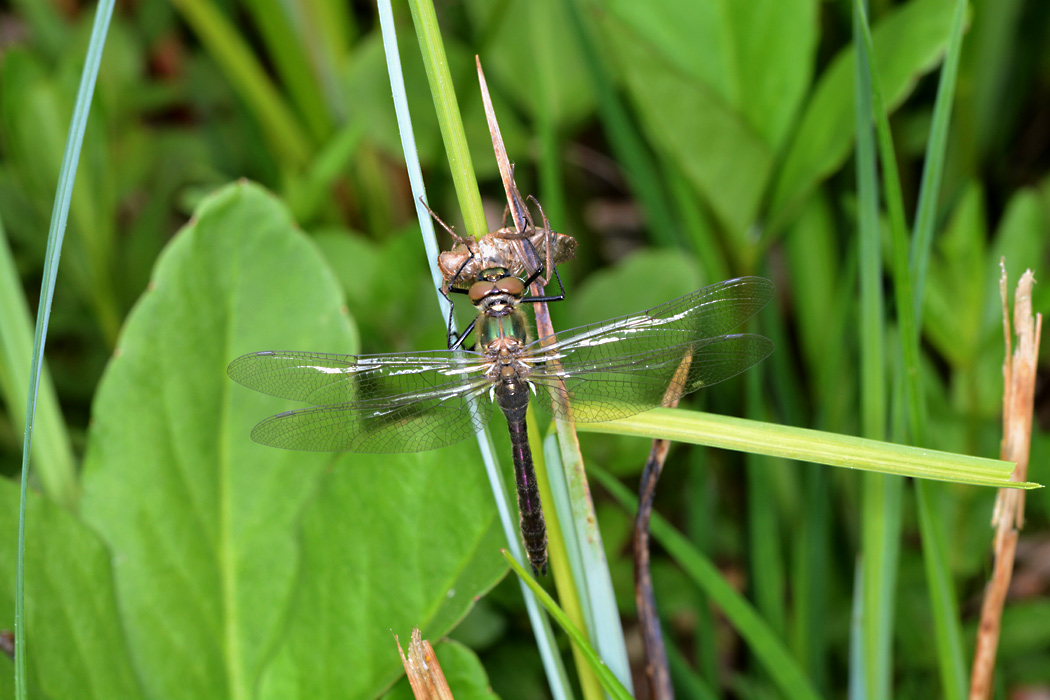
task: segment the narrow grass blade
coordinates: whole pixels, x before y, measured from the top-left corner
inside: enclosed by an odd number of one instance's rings
[[[862,22],[859,12],[854,12],[853,33],[856,50],[855,73],[856,164],[858,199],[859,264],[861,288],[861,317],[859,346],[861,350],[861,412],[862,434],[869,439],[886,439],[887,406],[883,280],[877,162],[872,121],[872,57],[861,38]],[[853,650],[860,662],[853,670],[861,676],[851,680],[865,690],[866,696],[875,699],[888,699],[892,673],[892,649],[901,523],[902,481],[899,476],[864,474],[861,501],[861,553],[868,565],[861,568],[864,577],[856,590],[863,591],[863,600],[853,602],[862,612],[855,641],[861,648]]]
[[[820,697],[803,670],[779,637],[752,605],[726,581],[716,567],[660,516],[654,513],[651,523],[652,535],[682,567],[686,573],[710,598],[722,611],[731,624],[742,637],[780,691],[780,696],[794,700],[814,700]],[[591,473],[631,515],[636,511],[637,501],[630,491],[604,470],[592,467]]]
[[[34,336],[32,366],[30,370],[23,449],[15,601],[15,676],[16,696],[21,700],[27,699],[26,650],[24,617],[25,520],[31,447],[38,392],[44,357],[44,349],[62,246],[82,143],[106,38],[114,7],[114,0],[101,0],[97,8],[65,148],[48,236],[48,240],[40,299]]]
[[[33,335],[28,303],[25,297],[3,227],[0,221],[0,392],[18,431],[24,429],[17,407],[29,393]],[[55,390],[46,369],[42,370],[35,431],[39,435],[32,447],[33,462],[42,488],[51,500],[73,511],[78,501],[79,489],[70,440]]]
[[[998,460],[917,448],[851,436],[680,409],[657,408],[631,417],[602,423],[577,423],[580,432],[632,435],[650,439],[661,438],[833,466],[979,486],[1033,488],[1041,488],[1038,483],[1009,481],[1014,464]]]
[[[926,405],[923,397],[919,356],[919,332],[916,309],[920,304],[913,291],[913,279],[925,277],[925,270],[917,271],[909,262],[909,249],[900,182],[886,108],[879,85],[878,76],[872,71],[871,79],[874,117],[876,122],[886,200],[891,232],[896,304],[899,316],[904,402],[909,443],[926,445]],[[966,672],[957,600],[953,587],[940,525],[942,521],[933,485],[916,483],[916,492],[924,550],[924,562],[935,624],[939,667],[945,697],[955,700],[966,697]],[[864,8],[859,0],[855,0],[855,11],[859,19],[859,27],[869,54],[873,54],[872,41]],[[943,163],[925,163],[935,173],[943,167]],[[961,17],[957,8],[955,16],[957,30]],[[936,192],[928,191],[925,196],[936,198]]]
[[[945,157],[952,105],[955,103],[955,88],[962,48],[962,35],[965,24],[967,5],[966,0],[957,0],[948,44],[942,68],[925,157],[913,233],[911,259],[916,323],[921,325],[923,293],[936,220],[941,181],[944,173]]]
[[[430,0],[410,0],[409,4],[425,69],[427,75],[450,168],[466,230],[469,235],[478,238],[487,233],[487,226],[460,112],[433,4]]]
[[[554,620],[566,633],[585,658],[592,669],[598,677],[604,689],[609,696],[617,700],[631,700],[631,695],[619,682],[596,652],[588,643],[582,631],[575,626],[540,585],[529,575],[518,561],[504,550],[504,557],[521,580],[523,580]]]

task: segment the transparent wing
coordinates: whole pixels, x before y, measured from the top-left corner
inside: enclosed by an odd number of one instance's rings
[[[580,422],[600,422],[630,416],[661,405],[666,405],[686,394],[722,381],[741,373],[769,355],[775,346],[768,338],[759,335],[739,334],[686,342],[628,355],[601,358],[589,357],[578,360],[572,355],[560,366],[553,362],[537,368],[528,376],[531,382],[548,390],[550,400],[537,399],[534,404],[543,410]]]
[[[245,355],[231,363],[227,373],[242,385],[274,396],[313,403],[314,407],[280,413],[258,424],[252,432],[254,441],[279,448],[318,451],[349,451],[375,453],[412,452],[439,448],[463,440],[488,422],[493,412],[487,393],[491,385],[477,354],[438,351],[411,355],[374,355],[356,356],[301,352],[264,352]]]
[[[234,360],[226,371],[232,379],[249,388],[270,395],[320,406],[351,401],[374,401],[441,389],[447,390],[449,384],[459,385],[466,377],[480,375],[484,356],[471,352],[437,351],[408,354],[348,355],[290,351],[265,351],[245,355]]]
[[[762,336],[747,334],[724,335],[756,314],[773,297],[774,285],[763,277],[739,278],[713,285],[644,312],[559,333],[557,342],[544,347],[539,340],[528,347],[531,358],[545,363],[535,365],[528,379],[550,391],[552,402],[536,401],[537,406],[581,422],[596,422],[629,416],[670,402],[691,391],[728,379],[756,364],[772,352],[774,343]]]
[[[396,453],[425,451],[450,445],[469,437],[488,423],[493,411],[493,404],[485,394],[489,381],[482,385],[461,383],[447,395],[431,393],[409,401],[357,402],[314,407],[286,412],[271,417],[258,424],[251,433],[252,439],[262,444],[287,449],[314,451],[349,451],[361,453]]]

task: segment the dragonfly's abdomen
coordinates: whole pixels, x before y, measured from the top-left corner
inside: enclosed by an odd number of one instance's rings
[[[520,422],[508,422],[514,460],[521,533],[528,558],[535,573],[545,574],[547,566],[547,538],[545,525],[527,432],[526,422],[523,418]]]

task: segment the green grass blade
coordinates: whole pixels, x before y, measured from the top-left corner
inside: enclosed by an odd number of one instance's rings
[[[20,422],[22,416],[16,407],[29,394],[33,331],[29,313],[29,306],[23,291],[3,226],[0,220],[0,392],[18,431],[24,430],[24,424]],[[70,440],[55,390],[48,372],[43,368],[39,395],[37,399],[37,416],[35,430],[39,439],[32,444],[33,462],[43,490],[51,500],[73,511],[78,501],[79,489]]]
[[[853,30],[856,51],[855,74],[856,162],[858,198],[859,263],[861,287],[861,412],[862,434],[871,439],[885,439],[887,410],[884,310],[877,164],[872,123],[872,86],[871,55],[861,37],[861,17],[854,11]],[[854,670],[862,676],[852,680],[865,689],[866,696],[875,699],[889,698],[892,675],[892,650],[901,522],[902,484],[901,478],[882,474],[865,474],[862,484],[861,551],[867,565],[863,567],[862,593],[860,627],[856,640],[861,646],[856,652],[861,664]]]
[[[964,657],[964,644],[957,597],[948,564],[949,556],[941,515],[943,510],[938,502],[943,490],[939,485],[915,482],[918,515],[923,547],[923,561],[935,630],[938,665],[944,697],[956,700],[967,698],[969,669]]]
[[[914,310],[914,297],[909,266],[909,244],[899,172],[885,104],[877,75],[869,62],[872,103],[882,170],[884,191],[891,236],[895,300],[896,300],[905,379],[904,386],[909,442],[924,445],[926,432],[926,416],[924,402],[921,395],[920,368],[918,353],[918,332]],[[854,7],[859,19],[859,29],[868,54],[873,55],[874,49],[865,11],[859,0],[854,0]]]
[[[659,438],[853,469],[972,485],[1002,488],[1041,488],[1038,483],[1009,481],[1014,463],[991,459],[918,448],[846,435],[761,422],[727,416],[680,409],[657,408],[631,417],[602,423],[577,423],[577,431],[584,432],[630,435],[651,439]]]
[[[557,512],[572,514],[566,519],[562,534],[568,539],[567,548],[572,557],[570,561],[575,590],[566,592],[559,586],[559,594],[563,606],[572,613],[571,607],[581,606],[583,612],[582,621],[590,638],[614,674],[626,687],[631,688],[631,676],[622,625],[595,511],[576,434],[568,424],[561,422],[551,434],[557,444],[545,445],[545,452],[552,455],[551,464],[555,468],[548,471]],[[569,602],[568,597],[578,597],[579,601]],[[581,669],[581,677],[588,671],[585,667]]]
[[[955,88],[961,54],[963,29],[965,25],[967,1],[957,0],[947,49],[941,73],[926,152],[914,226],[911,258],[916,322],[921,322],[923,293],[936,220],[940,188],[944,173],[946,151],[951,112],[955,99]]]
[[[320,143],[328,137],[332,129],[331,115],[322,91],[319,70],[326,70],[329,74],[333,73],[332,68],[319,59],[324,55],[313,47],[308,47],[305,42],[317,36],[304,3],[283,3],[278,0],[251,0],[242,4],[246,11],[250,13],[267,47],[269,56],[284,88],[297,107],[298,112],[314,141]]]
[[[410,0],[409,4],[443,140],[467,235],[479,238],[488,231],[471,157],[453,84],[433,4],[430,0]]]
[[[244,101],[262,128],[284,167],[295,170],[306,164],[312,149],[312,145],[301,124],[257,60],[237,29],[214,3],[204,0],[173,0],[173,4],[179,10],[226,75],[232,87]]]
[[[919,355],[919,333],[916,310],[918,305],[912,282],[915,271],[909,264],[909,247],[900,182],[885,104],[882,98],[878,77],[873,71],[871,78],[874,115],[876,121],[886,200],[890,223],[893,255],[895,297],[899,317],[904,401],[909,442],[919,445],[926,444],[926,407],[922,389]],[[950,575],[945,551],[935,525],[941,520],[936,501],[929,493],[930,486],[917,484],[916,490],[924,548],[924,560],[936,630],[938,660],[945,697],[955,700],[966,697],[966,676],[957,602]],[[868,52],[872,52],[872,41],[864,9],[859,0],[855,0],[855,10],[860,20],[860,27]],[[938,170],[944,165],[927,163],[926,167]],[[935,198],[937,193],[930,191],[926,196]]]
[[[857,44],[855,101],[856,105],[856,167],[858,203],[859,261],[861,302],[860,306],[861,392],[861,429],[864,436],[874,439],[886,439],[886,366],[884,354],[884,304],[882,292],[882,257],[880,245],[880,224],[877,179],[877,169],[871,115],[871,75],[869,65],[869,53],[858,39]],[[858,19],[854,21],[855,35],[859,35]]]
[[[530,589],[554,620],[568,635],[576,648],[580,650],[608,695],[617,700],[631,700],[631,695],[617,679],[589,643],[581,630],[575,626],[540,585],[529,575],[518,561],[505,550],[503,555],[514,571]]]
[[[101,0],[97,9],[72,117],[57,188],[49,232],[41,292],[34,335],[32,364],[29,381],[23,449],[15,601],[15,676],[16,696],[21,700],[27,699],[26,650],[24,613],[25,517],[27,499],[29,466],[37,398],[44,358],[44,349],[62,246],[76,172],[106,38],[114,7],[114,0]]]
[[[820,697],[803,670],[779,637],[754,607],[723,578],[717,567],[658,514],[654,512],[651,522],[652,535],[682,567],[690,578],[699,586],[722,611],[731,624],[746,642],[778,688],[782,696],[791,700],[813,700]],[[632,516],[637,508],[637,500],[632,493],[604,470],[592,467],[591,473]]]

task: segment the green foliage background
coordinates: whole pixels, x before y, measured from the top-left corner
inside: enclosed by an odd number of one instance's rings
[[[122,5],[110,31],[74,196],[48,345],[49,377],[39,409],[27,551],[28,657],[33,697],[270,698],[376,697],[400,669],[390,635],[418,625],[435,638],[456,627],[450,651],[475,690],[486,686],[472,649],[501,697],[540,697],[546,690],[515,584],[494,587],[504,571],[493,510],[473,444],[408,456],[306,455],[268,450],[247,439],[253,422],[290,407],[231,384],[223,369],[239,353],[264,349],[389,352],[442,347],[443,338],[404,172],[374,7],[331,0],[174,0]],[[756,370],[692,400],[710,410],[850,434],[860,432],[857,217],[850,3],[806,1],[466,0],[437,8],[474,161],[495,224],[503,202],[476,86],[472,56],[481,55],[520,189],[537,194],[554,226],[579,240],[579,259],[561,270],[571,296],[551,309],[559,328],[635,311],[732,275],[764,274],[780,291],[758,328],[778,342],[776,354]],[[1036,0],[978,1],[970,5],[922,314],[922,356],[931,448],[987,456],[998,455],[1002,344],[997,268],[1002,255],[1013,281],[1025,267],[1046,278],[1049,212],[1045,102],[1050,75],[1050,9]],[[750,601],[822,695],[845,694],[854,575],[865,525],[865,483],[854,473],[682,447],[673,451],[656,506]],[[0,550],[2,581],[13,581],[18,466],[28,363],[21,353],[41,274],[47,224],[93,5],[21,0],[0,12],[0,169],[0,467],[0,519],[11,536]],[[876,68],[892,120],[906,204],[914,208],[936,85],[955,6],[951,0],[872,2]],[[654,578],[680,692],[750,698],[775,697],[774,682],[685,572],[677,555],[656,551]],[[904,498],[898,561],[886,572],[897,593],[884,624],[894,649],[892,698],[943,696],[913,501]],[[1004,619],[997,692],[1050,682],[1050,605],[1037,563],[1047,541],[1047,497],[1030,492],[1014,593]],[[989,569],[991,490],[945,485],[933,489],[967,643]],[[395,5],[408,90],[432,208],[457,225],[454,197],[407,8]],[[626,624],[633,627],[629,513],[596,487],[599,518]],[[648,444],[626,437],[583,435],[583,456],[634,487]],[[1047,483],[1048,440],[1037,419],[1029,480]],[[895,405],[895,311],[889,303],[890,406]],[[12,611],[13,585],[0,588],[1,611]],[[901,419],[891,410],[889,439],[900,439]],[[1047,291],[1037,285],[1035,309],[1047,309]]]

